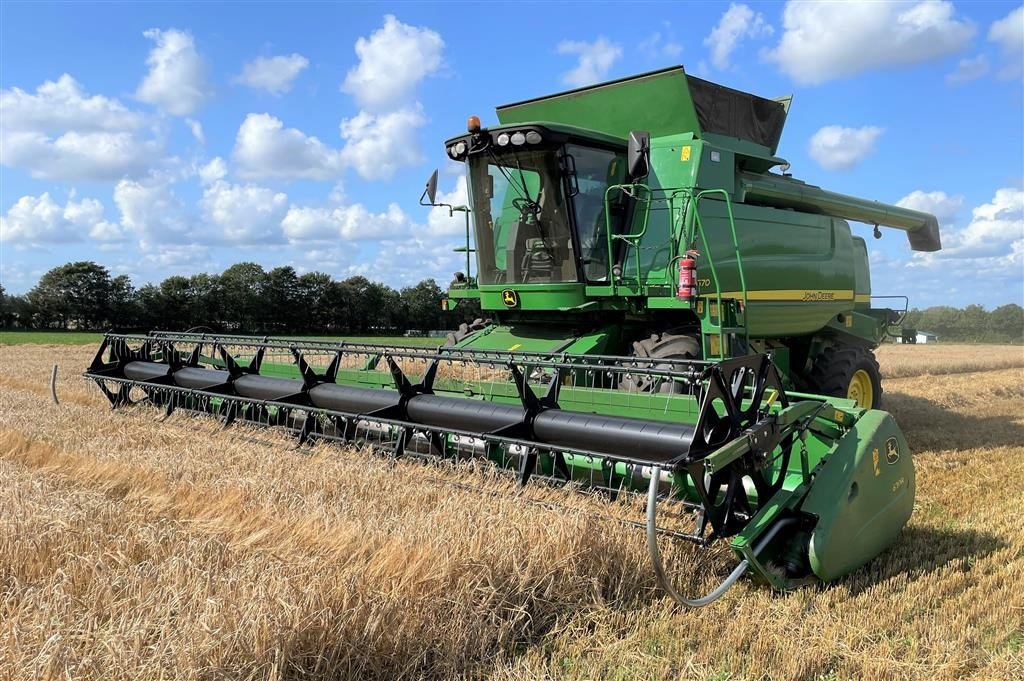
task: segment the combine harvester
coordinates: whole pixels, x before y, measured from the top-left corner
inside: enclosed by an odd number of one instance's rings
[[[115,408],[143,400],[172,414],[177,409],[294,430],[300,442],[328,439],[367,444],[396,458],[486,461],[515,472],[520,486],[537,479],[618,494],[647,491],[646,529],[653,566],[665,590],[686,606],[704,605],[718,597],[747,570],[777,589],[841,577],[869,561],[889,545],[911,516],[915,474],[905,438],[890,415],[877,409],[882,390],[872,352],[900,313],[871,306],[866,245],[849,231],[848,219],[905,230],[916,251],[940,248],[934,216],[822,190],[770,169],[789,166],[775,154],[789,102],[767,100],[687,76],[679,67],[498,108],[500,125],[487,129],[471,116],[468,132],[445,143],[449,158],[466,164],[472,208],[447,206],[467,212],[466,272],[457,274],[445,302],[476,298],[494,321],[464,325],[439,349],[189,333],[108,334],[85,375],[96,381]],[[740,562],[716,590],[697,600],[681,596],[664,570],[658,540],[665,536],[705,545],[728,538]],[[681,531],[658,525],[659,503],[693,523]],[[436,171],[423,194],[427,205],[435,205]],[[468,270],[476,253],[476,276]]]

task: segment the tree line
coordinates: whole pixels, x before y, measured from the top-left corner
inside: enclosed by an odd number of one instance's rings
[[[252,261],[235,264],[218,274],[175,276],[136,288],[126,275],[112,277],[106,267],[90,261],[68,263],[48,271],[26,295],[7,295],[0,284],[0,327],[29,329],[130,330],[209,328],[216,331],[274,334],[387,335],[410,330],[454,329],[460,323],[481,316],[478,304],[464,301],[453,311],[442,310],[443,291],[432,278],[399,290],[357,275],[337,282],[324,272],[297,273],[290,265],[266,270]],[[961,309],[945,306],[909,311],[902,328],[937,333],[940,342],[1024,343],[1024,307],[1010,303],[988,311],[978,304]]]
[[[234,264],[221,273],[168,277],[158,284],[145,284],[137,289],[127,275],[112,276],[106,267],[87,260],[58,266],[45,273],[26,295],[7,295],[0,284],[0,327],[12,329],[142,330],[159,329],[181,330],[205,326],[212,330],[276,335],[284,333],[385,335],[408,330],[434,330],[455,328],[463,321],[479,316],[479,306],[471,310],[464,300],[455,311],[442,310],[443,291],[432,278],[399,290],[358,275],[339,281],[322,272],[299,274],[290,265],[266,270],[252,261]]]
[[[957,342],[1020,343],[1024,342],[1024,309],[1019,305],[1012,303],[987,311],[980,305],[969,305],[963,309],[947,306],[935,306],[922,310],[914,309],[908,313],[902,325],[903,329],[912,329],[936,334],[940,342]]]

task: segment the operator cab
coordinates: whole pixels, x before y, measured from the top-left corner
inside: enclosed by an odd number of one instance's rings
[[[449,158],[466,163],[480,285],[509,285],[602,282],[608,281],[612,251],[607,231],[620,232],[626,212],[622,192],[612,193],[615,200],[606,211],[605,196],[609,186],[626,182],[626,152],[623,141],[597,133],[591,137],[543,125],[513,125],[483,131],[471,118],[470,133],[445,142]]]

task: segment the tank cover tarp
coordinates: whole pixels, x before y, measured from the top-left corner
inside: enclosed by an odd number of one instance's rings
[[[744,139],[769,148],[774,153],[780,140],[786,117],[785,107],[781,103],[729,88],[691,76],[687,76],[690,93],[697,115],[700,128],[703,132]]]

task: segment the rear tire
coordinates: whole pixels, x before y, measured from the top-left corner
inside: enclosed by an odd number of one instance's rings
[[[816,356],[808,373],[806,381],[808,391],[823,395],[853,399],[863,408],[876,409],[880,408],[882,401],[882,389],[879,365],[872,351],[862,347],[848,346],[827,347]]]
[[[698,359],[702,356],[699,341],[692,336],[667,333],[652,334],[649,338],[634,342],[631,357],[640,360],[653,360],[648,362],[638,362],[639,368],[665,370],[673,369],[674,365],[669,362],[656,362],[660,359]],[[685,393],[685,387],[674,381],[643,375],[624,374],[620,386],[624,391],[648,393]]]

